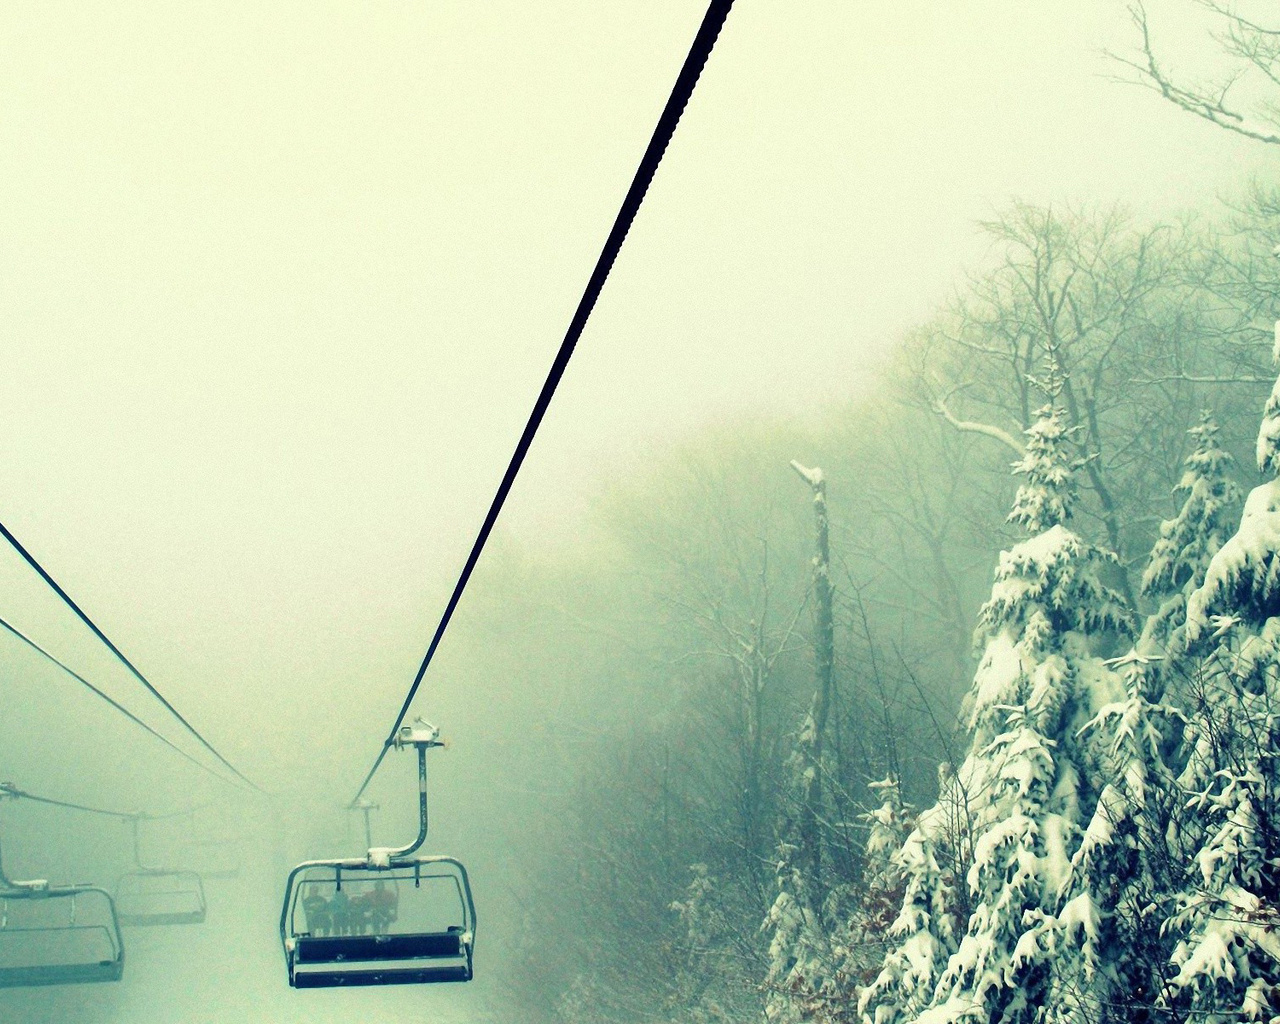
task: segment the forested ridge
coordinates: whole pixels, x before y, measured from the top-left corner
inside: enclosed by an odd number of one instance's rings
[[[1152,222],[1103,205],[1073,209],[1015,202],[983,226],[991,251],[943,309],[901,341],[871,395],[805,422],[740,422],[702,433],[608,486],[572,548],[538,555],[509,544],[480,575],[465,653],[481,669],[476,688],[509,694],[517,709],[490,722],[503,780],[476,814],[521,811],[512,855],[528,872],[523,883],[561,891],[553,918],[528,919],[502,952],[529,1012],[562,1021],[1070,1022],[1280,1020],[1280,768],[1280,331],[1280,184],[1260,178],[1216,207]],[[1134,11],[1144,48],[1130,70],[1187,112],[1272,145],[1268,103],[1247,110],[1165,73],[1141,8]],[[1207,6],[1223,22],[1222,57],[1275,81],[1280,36],[1229,7]]]

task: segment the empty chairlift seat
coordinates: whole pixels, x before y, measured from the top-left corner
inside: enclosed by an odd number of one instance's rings
[[[204,922],[207,908],[201,876],[194,872],[183,870],[141,869],[122,876],[117,885],[116,902],[120,922],[126,926],[151,926],[197,924]]]
[[[291,986],[298,988],[468,981],[472,978],[475,914],[466,868],[453,858],[424,856],[392,860],[380,867],[366,860],[311,862],[294,869],[289,878],[281,927]]]
[[[201,876],[192,870],[151,867],[143,862],[141,854],[140,823],[149,819],[143,815],[134,815],[129,818],[132,834],[135,869],[122,876],[117,883],[115,900],[122,925],[143,927],[199,924],[205,921],[207,908]]]
[[[114,903],[106,890],[90,886],[51,886],[41,883],[15,883],[0,890],[0,987],[36,986],[120,981],[123,975],[124,947]]]
[[[232,836],[207,836],[190,840],[186,848],[187,854],[182,860],[193,870],[197,872],[202,881],[237,879],[240,875],[244,841]]]

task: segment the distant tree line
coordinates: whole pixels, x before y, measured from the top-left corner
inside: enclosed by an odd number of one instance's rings
[[[522,1005],[562,1022],[959,1022],[1280,1020],[1280,435],[1275,322],[1280,314],[1280,190],[1259,183],[1222,216],[1143,225],[1115,210],[1062,210],[1017,203],[986,226],[995,253],[947,306],[902,343],[876,394],[816,425],[739,424],[702,435],[601,496],[579,556],[527,563],[513,550],[481,584],[492,626],[517,639],[518,656],[489,650],[479,660],[519,698],[511,723],[550,722],[505,764],[508,786],[531,795],[520,807],[526,884],[554,893],[506,950]],[[1145,9],[1136,6],[1140,76],[1185,110],[1268,143],[1273,106],[1235,107],[1229,91],[1178,83],[1163,67]],[[1204,3],[1224,24],[1227,55],[1275,83],[1278,33],[1232,7]]]

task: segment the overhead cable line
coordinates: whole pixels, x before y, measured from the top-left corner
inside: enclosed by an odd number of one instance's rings
[[[162,705],[179,723],[243,783],[255,790],[261,792],[260,788],[246,777],[200,734],[132,663],[26,549],[1,521],[0,533],[63,601],[106,646],[131,673]]]
[[[568,329],[462,571],[394,723],[373,764],[351,803],[360,799],[393,744],[504,503],[614,263],[733,4],[733,0],[712,0],[701,24],[572,319]]]
[[[177,746],[171,741],[133,713],[61,661],[44,648],[2,617],[0,617],[0,626],[26,644],[84,686],[116,710],[196,766],[218,778],[223,778],[208,766]]]
[[[198,807],[186,809],[160,815],[152,815],[140,812],[128,812],[102,808],[33,794],[21,789],[11,782],[0,782],[0,796],[26,800],[46,805],[124,820],[159,820],[185,816],[194,812]]]

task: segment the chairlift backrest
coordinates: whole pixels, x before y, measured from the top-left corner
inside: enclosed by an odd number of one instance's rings
[[[280,928],[292,987],[297,988],[467,981],[472,977],[476,914],[465,866],[451,857],[394,858],[385,868],[355,859],[311,862],[299,866],[290,874]]]
[[[147,927],[204,923],[206,918],[207,906],[201,876],[192,871],[144,869],[124,874],[117,883],[116,898],[120,923],[126,926]]]
[[[16,886],[0,888],[0,988],[121,981],[124,964],[124,944],[113,900],[105,890],[91,886]]]
[[[231,837],[192,838],[186,845],[190,856],[183,858],[203,881],[239,878],[242,858],[241,852],[242,840]]]
[[[144,865],[141,855],[139,831],[140,816],[130,818],[136,869],[122,876],[117,883],[116,896],[120,922],[125,925],[144,927],[199,924],[205,922],[207,907],[201,875],[189,870],[151,867]]]

